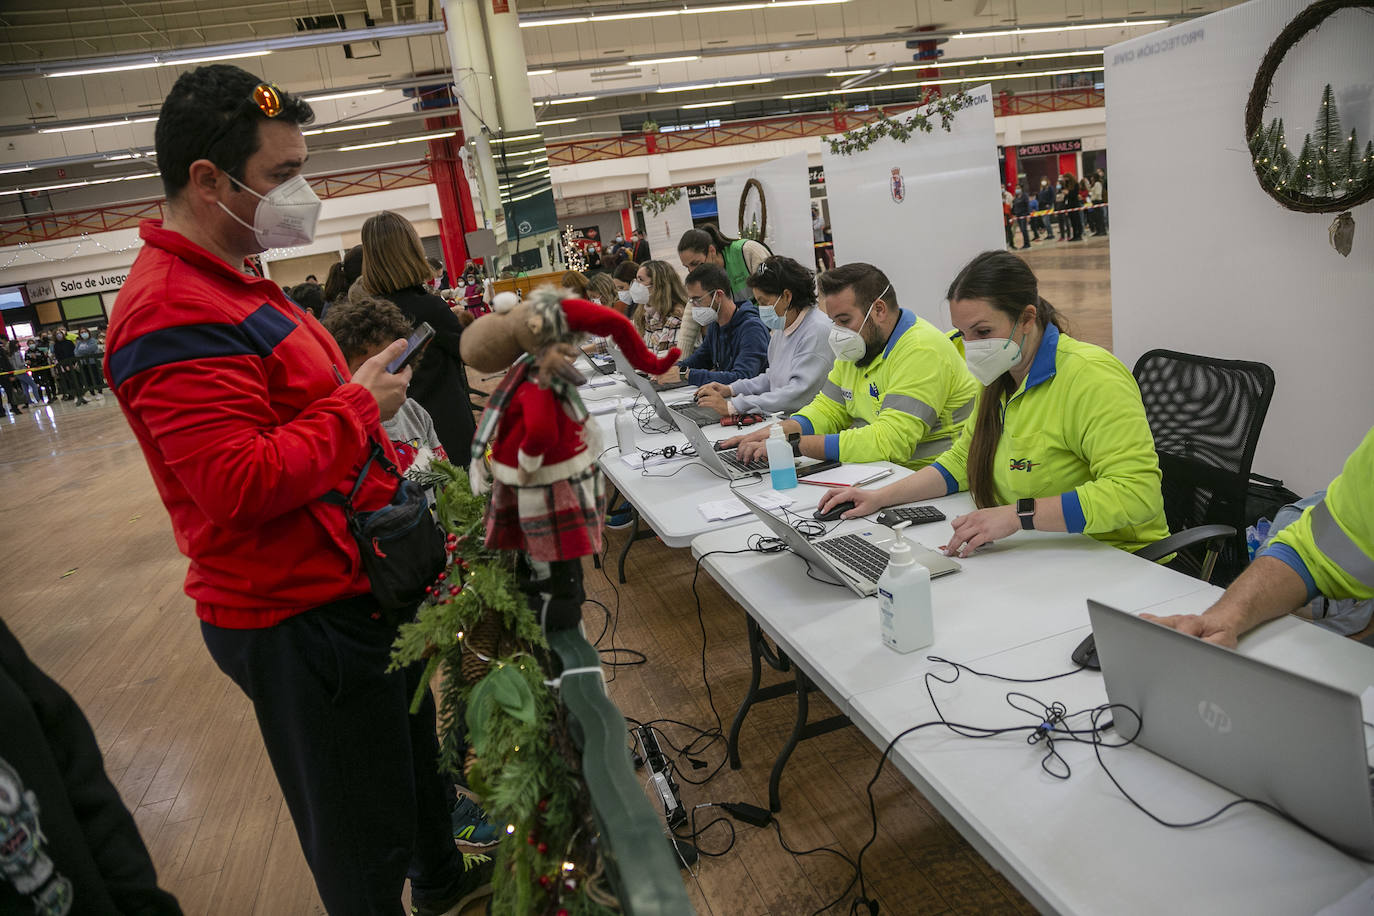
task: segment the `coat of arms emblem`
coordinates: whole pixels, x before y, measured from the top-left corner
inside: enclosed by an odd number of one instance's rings
[[[892,200],[897,203],[901,203],[904,199],[905,195],[905,183],[899,167],[893,167],[891,170],[890,189]]]

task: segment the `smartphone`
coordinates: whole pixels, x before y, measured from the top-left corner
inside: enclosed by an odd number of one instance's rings
[[[412,333],[407,340],[405,351],[390,362],[387,366],[387,373],[395,374],[414,362],[423,352],[430,342],[435,332],[431,325],[423,321]]]

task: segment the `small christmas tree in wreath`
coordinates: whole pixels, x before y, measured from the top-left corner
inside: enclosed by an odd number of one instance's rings
[[[1347,257],[1353,246],[1354,222],[1350,209],[1374,198],[1374,142],[1367,141],[1362,148],[1356,131],[1344,132],[1331,84],[1325,86],[1312,133],[1307,134],[1296,158],[1287,146],[1283,119],[1274,118],[1264,125],[1264,113],[1277,69],[1288,52],[1304,37],[1331,16],[1345,9],[1374,9],[1368,0],[1318,0],[1299,13],[1280,33],[1261,60],[1247,103],[1244,126],[1252,156],[1252,164],[1261,188],[1284,208],[1302,213],[1338,213],[1328,230],[1331,247]]]

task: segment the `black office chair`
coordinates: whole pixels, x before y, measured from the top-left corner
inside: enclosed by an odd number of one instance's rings
[[[1275,384],[1272,368],[1259,362],[1223,360],[1165,350],[1153,350],[1143,355],[1133,369],[1159,456],[1165,512],[1170,530],[1178,533],[1136,552],[1138,556],[1155,561],[1177,551],[1176,568],[1209,582],[1227,586],[1248,565],[1246,503],[1254,454]]]

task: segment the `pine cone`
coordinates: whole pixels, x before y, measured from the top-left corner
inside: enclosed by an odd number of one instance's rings
[[[461,670],[463,680],[468,683],[475,683],[487,674],[491,665],[480,657],[493,658],[498,657],[502,631],[500,625],[493,614],[487,614],[475,626],[471,627],[464,639],[465,652],[462,657]]]

